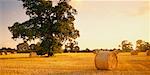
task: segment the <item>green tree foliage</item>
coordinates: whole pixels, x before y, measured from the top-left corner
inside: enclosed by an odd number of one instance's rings
[[[76,52],[80,50],[80,47],[79,47],[77,42],[75,41],[74,40],[73,43],[71,39],[68,44],[67,42],[67,45],[65,45],[65,52],[71,51],[72,52]]]
[[[142,40],[137,40],[136,43],[136,50],[143,51],[144,51],[144,46],[145,42]]]
[[[75,53],[76,52],[80,51],[80,47],[79,46],[75,46],[74,49]]]
[[[43,50],[45,49],[42,49],[40,41],[39,43],[38,41],[35,45],[35,49],[37,53],[37,55],[45,55],[46,53],[47,52]]]
[[[132,43],[127,40],[123,40],[120,46],[121,46],[122,50],[127,52],[128,51],[134,50],[133,49],[132,45],[133,47]]]
[[[87,52],[91,50],[88,48],[86,48],[85,51],[87,51]]]
[[[145,50],[150,50],[150,43],[149,42],[145,42],[145,47],[144,45]]]
[[[65,41],[72,39],[77,39],[75,38],[79,37],[79,32],[76,28],[75,30],[74,23],[75,17],[74,17],[77,13],[76,9],[75,9],[67,2],[70,0],[59,0],[58,3],[58,4],[53,5],[52,1],[50,0],[19,0],[23,2],[23,7],[26,11],[26,16],[27,14],[30,18],[30,19],[22,23],[16,22],[13,26],[9,27],[8,28],[12,34],[13,35],[12,39],[21,38],[24,40],[28,41],[32,40],[37,39],[37,38],[41,40],[41,44],[40,45],[44,51],[48,53],[48,56],[52,56],[54,52],[55,47],[61,47]]]
[[[136,49],[143,52],[143,51],[150,50],[150,46],[149,42],[146,42],[142,40],[137,40],[136,43]]]
[[[27,41],[22,42],[24,43],[19,43],[17,46],[17,50],[20,51],[28,51],[29,49],[29,43],[28,45]]]
[[[34,44],[32,44],[28,47],[30,47],[30,50],[36,50],[35,47],[37,46]]]

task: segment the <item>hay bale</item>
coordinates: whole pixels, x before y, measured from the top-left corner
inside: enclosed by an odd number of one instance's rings
[[[14,54],[17,54],[17,51],[13,51],[10,53]]]
[[[138,55],[138,51],[136,50],[132,50],[131,53],[131,55]]]
[[[34,57],[38,56],[36,52],[30,52],[29,57]]]
[[[107,51],[100,51],[97,55],[96,53],[95,60],[95,65],[98,70],[104,70],[113,69],[117,67],[118,61],[116,53]]]
[[[149,56],[150,56],[150,50],[146,50],[146,55]]]
[[[17,54],[17,51],[14,51],[13,54]]]

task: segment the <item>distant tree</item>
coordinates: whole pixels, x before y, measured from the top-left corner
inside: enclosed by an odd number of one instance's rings
[[[145,51],[144,48],[145,41],[141,40],[137,40],[136,43],[136,50],[143,51]]]
[[[54,47],[54,53],[63,53],[65,51],[61,48],[63,47],[57,46],[59,47]]]
[[[69,46],[70,50],[70,51],[74,51],[73,50],[75,43],[71,42]]]
[[[2,47],[2,50],[6,50],[6,47]]]
[[[65,52],[72,51],[70,52],[75,52],[79,51],[80,47],[78,45],[77,41],[74,41],[70,40],[65,46]]]
[[[76,52],[80,51],[80,47],[79,46],[75,46],[74,49],[75,53]]]
[[[121,43],[121,45],[120,45],[123,51],[127,51],[125,52],[133,50],[133,49],[132,45],[133,47],[132,43],[127,40],[123,40]]]
[[[65,46],[64,53],[67,53],[68,52],[68,48],[69,48],[66,44]]]
[[[86,48],[85,51],[89,52],[91,50],[88,48]]]
[[[36,46],[40,46],[40,44],[42,43],[38,42],[37,41]]]
[[[17,50],[21,51],[25,51],[29,50],[29,46],[27,42],[27,41],[22,42],[24,43],[19,43],[17,46]]]
[[[145,49],[146,50],[150,50],[150,43],[149,42],[145,42],[145,47],[144,45]]]
[[[39,42],[38,41],[35,45],[35,50],[37,51],[37,55],[45,55],[46,53],[42,47],[41,48],[41,43]]]
[[[149,42],[146,42],[142,40],[137,40],[136,43],[136,49],[140,51],[145,51],[150,49],[150,45]]]
[[[56,48],[57,47],[61,47],[66,41],[72,39],[77,39],[75,38],[79,37],[79,32],[76,28],[75,30],[74,23],[75,17],[74,17],[77,13],[76,9],[73,8],[69,3],[70,0],[59,0],[57,4],[53,5],[52,1],[50,0],[19,0],[23,2],[23,6],[25,10],[26,8],[26,16],[27,14],[30,18],[30,19],[22,23],[16,22],[13,26],[9,27],[8,28],[13,35],[13,39],[17,38],[21,38],[24,40],[28,41],[33,40],[39,38],[41,42],[40,46],[42,47],[43,51],[48,53],[48,56],[52,56],[53,55]]]
[[[36,50],[35,47],[37,46],[34,44],[32,44],[28,47],[30,47],[30,50]]]

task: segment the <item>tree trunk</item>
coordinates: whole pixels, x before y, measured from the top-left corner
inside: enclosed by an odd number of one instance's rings
[[[55,55],[53,53],[53,52],[48,52],[48,57]]]

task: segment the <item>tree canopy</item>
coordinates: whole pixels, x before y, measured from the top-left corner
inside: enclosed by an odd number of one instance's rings
[[[123,40],[121,43],[121,46],[122,50],[128,52],[126,51],[130,51],[133,50],[133,46],[132,48],[133,44],[127,40]]]
[[[79,45],[78,47],[78,42],[76,41],[71,41],[65,45],[65,52],[69,52],[67,51],[72,52],[78,52],[80,49]]]
[[[73,8],[69,3],[70,0],[59,0],[57,4],[53,5],[52,1],[50,0],[19,0],[23,2],[23,7],[26,11],[26,15],[27,15],[30,17],[29,20],[26,21],[22,23],[16,22],[15,22],[13,26],[8,27],[13,36],[12,38],[14,39],[18,38],[22,38],[23,40],[28,41],[36,39],[40,39],[41,40],[41,44],[40,45],[44,51],[48,52],[48,56],[54,55],[53,54],[53,52],[55,48],[60,47],[64,44],[65,41],[75,39],[80,36],[79,34],[79,30],[78,30],[74,27],[74,23],[75,17],[74,17],[77,13],[76,9]]]
[[[139,40],[136,41],[136,49],[140,51],[143,51],[150,50],[150,46],[149,42],[144,41],[139,39]]]

